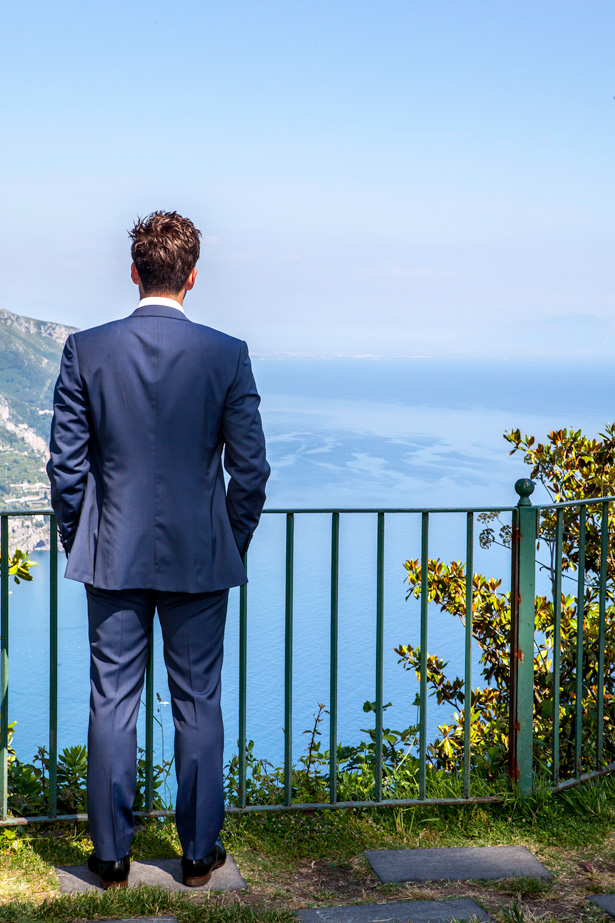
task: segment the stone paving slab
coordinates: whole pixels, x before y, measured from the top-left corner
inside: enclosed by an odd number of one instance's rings
[[[611,916],[615,917],[615,894],[604,894],[600,895],[596,895],[589,900],[598,905],[603,909],[607,911]]]
[[[231,856],[227,855],[226,865],[214,871],[209,882],[201,888],[192,888],[182,885],[181,859],[150,860],[142,862],[131,860],[128,888],[138,884],[157,885],[172,891],[191,892],[202,890],[233,890],[246,888],[246,884]],[[93,890],[102,891],[98,875],[89,871],[88,866],[57,867],[61,893],[75,893]]]
[[[426,901],[413,901],[393,902],[386,904],[364,904],[348,906],[325,907],[294,911],[302,923],[394,923],[449,923],[449,921],[474,920],[486,923],[492,919],[474,900],[463,898]]]
[[[551,874],[525,846],[500,847],[465,847],[386,850],[368,850],[364,852],[373,869],[382,882],[390,882],[489,879],[504,879],[517,877],[552,878]]]

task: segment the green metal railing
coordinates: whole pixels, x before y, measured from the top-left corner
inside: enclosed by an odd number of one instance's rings
[[[552,782],[555,787],[577,783],[588,776],[613,770],[615,764],[603,765],[604,670],[613,671],[615,664],[605,664],[605,626],[608,594],[613,592],[608,578],[609,510],[615,497],[593,498],[570,503],[531,506],[532,481],[520,480],[515,486],[520,498],[516,507],[372,509],[270,509],[264,513],[285,518],[284,666],[284,746],[283,799],[276,805],[247,804],[248,756],[247,752],[248,586],[241,587],[239,603],[238,804],[226,808],[232,812],[274,811],[385,805],[389,806],[495,800],[495,795],[472,796],[471,759],[471,695],[464,695],[463,791],[461,797],[427,798],[427,664],[429,612],[429,529],[431,516],[454,514],[465,516],[466,548],[465,575],[473,575],[475,517],[481,513],[510,513],[512,517],[511,561],[512,569],[511,599],[509,775],[522,793],[531,792],[534,778],[534,623],[536,584],[536,549],[541,514],[555,515],[553,662],[553,725]],[[57,815],[58,705],[57,645],[58,623],[58,561],[56,521],[51,510],[0,511],[0,824],[18,824],[58,819],[85,820],[85,815]],[[9,663],[9,518],[49,515],[50,556],[49,588],[50,645],[49,654],[49,815],[35,818],[8,817]],[[330,581],[329,801],[311,804],[293,802],[292,724],[293,711],[294,543],[296,516],[330,515],[331,529]],[[376,532],[376,597],[374,614],[376,633],[374,673],[375,695],[374,800],[348,803],[338,800],[338,645],[339,623],[340,518],[356,514],[373,514]],[[418,747],[419,777],[417,798],[388,799],[383,797],[383,718],[385,578],[385,530],[387,517],[403,514],[420,517],[421,534],[419,742]],[[586,526],[589,508],[601,507],[598,664],[596,768],[582,774],[583,618],[578,619],[576,642],[575,774],[572,779],[560,780],[560,635],[563,538],[566,514],[579,516],[578,606],[582,609],[585,590]],[[154,715],[153,648],[150,648],[146,679],[145,761],[146,765],[145,814],[170,815],[174,812],[153,810]],[[464,689],[472,689],[473,580],[466,578],[465,611]]]
[[[615,761],[604,762],[604,737],[605,719],[615,723],[615,700],[609,695],[609,715],[605,715],[605,668],[607,596],[615,608],[614,566],[609,577],[608,560],[614,537],[609,530],[609,515],[615,508],[615,497],[586,498],[582,500],[533,506],[529,498],[534,488],[532,481],[522,480],[515,485],[521,498],[513,515],[511,618],[511,694],[509,772],[521,792],[528,793],[532,790],[535,772],[533,739],[534,729],[534,671],[536,560],[537,541],[547,538],[553,551],[549,570],[552,587],[553,620],[552,629],[552,729],[551,751],[548,767],[552,787],[558,790],[615,770]],[[561,674],[563,645],[574,642],[574,771],[565,779],[561,778],[560,751],[563,710],[561,706],[562,679]],[[586,593],[589,586],[598,592],[599,621],[597,643],[597,676],[594,701],[587,687],[584,638],[584,627],[588,612]],[[574,638],[562,638],[563,577],[575,582],[576,633]],[[582,773],[583,712],[595,707],[595,765]],[[599,569],[592,571],[587,565],[587,530],[590,510],[597,512],[593,519],[599,521],[599,535],[595,536]],[[568,573],[563,552],[566,529],[577,531],[575,577]],[[608,663],[608,679],[613,678],[615,663]],[[552,520],[541,529],[540,519],[546,515]]]
[[[427,798],[427,641],[428,637],[429,519],[432,514],[466,514],[466,566],[468,574],[472,572],[475,514],[486,512],[513,512],[513,509],[484,507],[479,509],[459,508],[361,508],[267,509],[264,514],[284,516],[286,520],[285,660],[284,665],[284,804],[268,805],[249,805],[246,798],[246,673],[247,585],[240,589],[240,606],[239,799],[239,805],[227,807],[227,811],[235,813],[378,806],[382,805],[447,804],[463,801],[486,802],[497,800],[498,796],[471,796],[470,785],[471,696],[466,696],[465,708],[463,797]],[[293,763],[292,759],[293,612],[294,542],[295,516],[326,515],[331,517],[331,572],[329,665],[330,671],[329,802],[292,802]],[[340,515],[374,515],[376,530],[376,589],[375,618],[376,636],[374,669],[375,685],[375,740],[374,799],[369,801],[339,801],[337,795],[337,753],[339,581]],[[404,514],[419,515],[421,520],[421,542],[422,584],[420,612],[419,772],[419,797],[411,799],[383,799],[383,730],[385,550],[385,517]],[[471,689],[472,673],[472,624],[473,587],[471,579],[467,583],[465,621],[464,683],[466,689]]]

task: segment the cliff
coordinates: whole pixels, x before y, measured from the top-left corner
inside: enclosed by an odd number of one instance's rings
[[[45,470],[48,453],[48,441],[54,386],[65,339],[75,329],[64,325],[21,316],[2,308],[0,312],[0,509],[39,509],[49,507],[49,487]],[[48,524],[37,517],[11,521],[11,549],[29,550],[48,546]]]

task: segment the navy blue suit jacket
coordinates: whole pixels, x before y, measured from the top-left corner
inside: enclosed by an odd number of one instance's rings
[[[219,590],[247,582],[242,560],[265,501],[265,484],[269,474],[257,394],[246,343],[215,330],[189,321],[181,311],[160,304],[140,307],[129,317],[70,335],[65,344],[55,395],[48,468],[52,501],[63,546],[70,553],[65,576],[104,589],[144,588],[193,593]],[[222,466],[223,449],[225,467],[230,477],[226,490]]]

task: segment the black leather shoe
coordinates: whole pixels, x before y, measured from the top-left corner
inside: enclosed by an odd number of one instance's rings
[[[130,860],[128,855],[117,861],[107,861],[98,859],[93,851],[88,860],[88,869],[99,876],[100,882],[102,889],[127,887],[130,865]]]
[[[193,887],[197,887],[205,884],[209,881],[214,870],[224,865],[226,858],[226,852],[221,840],[217,839],[213,849],[205,858],[198,860],[190,860],[183,856],[181,861],[182,869],[182,878],[184,886]]]

